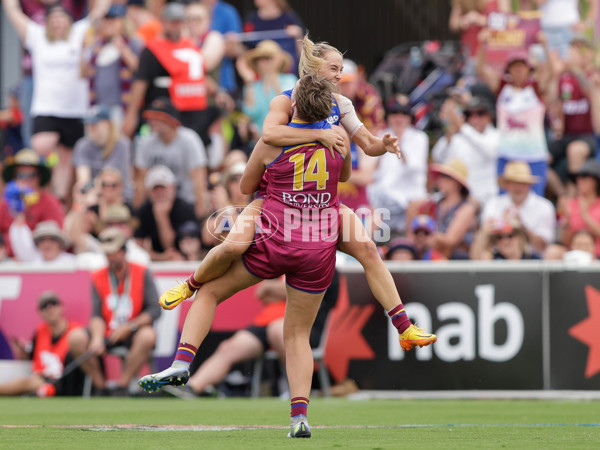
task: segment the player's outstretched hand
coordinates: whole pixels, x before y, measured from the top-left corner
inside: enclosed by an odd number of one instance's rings
[[[387,132],[382,138],[384,147],[387,152],[391,153],[396,154],[398,158],[405,162],[406,162],[404,154],[400,148],[397,136],[393,136]]]

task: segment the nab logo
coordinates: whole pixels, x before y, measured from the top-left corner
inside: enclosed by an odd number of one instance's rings
[[[478,300],[476,313],[465,303],[451,302],[440,305],[436,310],[437,319],[442,322],[451,321],[433,331],[439,338],[435,344],[416,350],[416,360],[431,361],[433,353],[441,360],[447,362],[470,361],[478,357],[488,361],[501,362],[508,361],[516,356],[523,345],[524,333],[524,321],[522,313],[516,305],[506,302],[495,303],[495,287],[491,285],[480,285],[475,287],[475,295]],[[405,305],[408,316],[424,329],[431,330],[432,321],[431,314],[425,305],[416,302]],[[397,330],[389,322],[388,329],[388,351],[390,360],[401,360],[405,357],[398,343]],[[501,343],[496,343],[495,334],[495,324],[500,321],[504,321],[507,329],[506,339]]]
[[[589,315],[589,317],[576,324],[569,329],[569,335],[588,346],[589,350],[585,372],[585,377],[589,379],[600,372],[600,292],[588,284],[585,288],[585,292]]]

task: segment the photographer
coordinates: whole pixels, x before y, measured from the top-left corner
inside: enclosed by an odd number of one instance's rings
[[[0,232],[4,237],[11,256],[12,252],[9,240],[8,231],[15,217],[19,214],[23,214],[26,225],[32,230],[42,221],[53,220],[62,228],[64,217],[64,210],[59,200],[44,188],[49,182],[51,177],[50,170],[42,163],[40,158],[33,150],[23,149],[17,153],[13,161],[6,165],[2,173],[3,180],[7,183],[5,187],[3,197],[0,203]]]

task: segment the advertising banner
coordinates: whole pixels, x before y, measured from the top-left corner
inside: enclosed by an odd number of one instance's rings
[[[422,390],[441,389],[543,389],[542,338],[542,276],[540,272],[527,272],[513,271],[497,273],[471,271],[462,273],[393,273],[394,279],[409,316],[420,326],[437,334],[439,340],[431,346],[405,353],[400,348],[397,333],[381,307],[376,304],[363,274],[353,273],[346,276],[348,300],[342,315],[348,316],[345,327],[334,328],[327,351],[328,362],[331,355],[339,366],[339,352],[346,355],[345,372],[330,367],[336,379],[354,378],[363,389],[411,389]]]
[[[569,271],[552,273],[550,277],[550,291],[551,295],[549,344],[550,348],[550,389],[573,389],[596,390],[600,389],[600,279],[597,272],[584,272]]]

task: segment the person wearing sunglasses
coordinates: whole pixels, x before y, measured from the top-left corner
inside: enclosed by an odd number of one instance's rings
[[[64,368],[73,358],[70,352],[69,337],[72,331],[82,327],[77,323],[65,318],[63,304],[55,292],[46,291],[41,293],[38,299],[38,313],[42,321],[36,328],[31,345],[13,338],[11,344],[15,359],[27,359],[32,360],[32,373],[27,376],[16,378],[10,381],[0,384],[0,396],[12,396],[35,393],[39,396],[68,395],[81,395],[83,390],[84,374],[78,369],[62,377]]]
[[[453,98],[448,98],[444,103],[440,111],[440,119],[446,123],[445,134],[437,141],[432,150],[432,158],[434,162],[445,164],[453,158],[463,161],[468,169],[468,181],[471,188],[471,196],[481,204],[498,194],[497,173],[497,147],[499,135],[493,123],[493,117],[494,107],[485,97],[475,96],[467,104],[463,113]]]
[[[539,255],[533,251],[530,245],[525,231],[521,223],[517,219],[501,220],[491,219],[485,222],[477,233],[471,247],[470,255],[472,260],[523,260],[542,259]]]
[[[62,227],[64,216],[64,208],[58,199],[46,189],[51,177],[51,172],[36,152],[30,149],[21,149],[12,160],[8,160],[2,172],[2,178],[6,184],[3,195],[0,201],[0,231],[3,235],[6,242],[9,255],[13,257],[12,246],[9,237],[9,229],[12,223],[18,215],[22,215],[26,225],[32,230],[42,221],[53,220]]]

